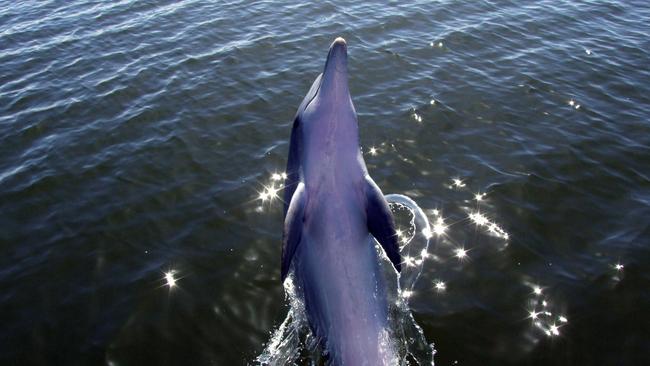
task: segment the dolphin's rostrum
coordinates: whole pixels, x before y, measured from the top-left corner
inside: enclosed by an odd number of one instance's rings
[[[374,238],[378,241],[397,271],[401,270],[399,248],[391,211],[381,191],[368,174],[360,149],[357,116],[348,90],[347,49],[346,41],[338,37],[331,45],[323,73],[318,76],[299,107],[292,129],[284,195],[285,203],[281,274],[283,281],[293,267],[296,284],[303,295],[310,327],[324,349],[330,365],[395,365],[396,355],[390,340],[388,325],[388,306]]]

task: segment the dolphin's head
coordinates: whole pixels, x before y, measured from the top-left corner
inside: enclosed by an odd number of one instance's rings
[[[321,85],[317,95],[322,99],[338,103],[351,100],[348,87],[348,73],[347,46],[346,42],[343,38],[339,37],[334,40],[330,47],[322,76]]]
[[[339,37],[331,44],[323,72],[315,81],[300,107],[297,116],[300,122],[303,145],[302,151],[304,174],[310,176],[307,167],[312,166],[317,167],[315,171],[327,171],[328,167],[340,166],[346,162],[356,161],[359,154],[359,139],[357,117],[348,88],[347,49],[346,41]]]

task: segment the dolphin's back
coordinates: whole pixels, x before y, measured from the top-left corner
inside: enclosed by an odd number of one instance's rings
[[[299,285],[304,295],[306,311],[313,331],[329,353],[330,363],[337,365],[385,365],[382,359],[388,357],[389,349],[382,349],[387,330],[387,306],[378,256],[373,239],[367,228],[363,197],[363,188],[351,184],[347,187],[338,187],[337,192],[332,194],[323,191],[313,192],[307,188],[307,195],[314,199],[307,204],[309,209],[305,217],[303,234],[296,257],[295,270]]]

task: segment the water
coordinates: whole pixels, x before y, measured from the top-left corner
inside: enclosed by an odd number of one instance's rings
[[[74,2],[6,2],[0,5],[0,331],[0,364],[239,365],[253,363],[289,311],[279,279],[281,206],[257,199],[272,175],[284,168],[292,119],[299,103],[323,65],[329,43],[338,35],[348,40],[351,91],[359,117],[361,141],[370,173],[385,193],[402,193],[414,199],[436,223],[435,209],[444,219],[407,304],[428,342],[436,344],[436,365],[637,365],[650,363],[650,274],[650,98],[649,39],[650,5],[645,1],[543,1],[401,2],[346,5],[337,1],[314,4],[263,2]],[[508,240],[492,235],[482,217],[499,225]],[[176,284],[171,289],[165,273],[171,273]],[[455,255],[464,247],[466,259]]]

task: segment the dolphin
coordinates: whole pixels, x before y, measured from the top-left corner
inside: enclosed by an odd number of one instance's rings
[[[329,365],[375,366],[397,364],[395,351],[391,343],[384,279],[380,266],[375,240],[379,243],[398,273],[401,269],[400,252],[393,218],[388,204],[379,188],[369,175],[360,149],[357,116],[348,88],[347,45],[344,39],[339,37],[331,44],[323,73],[317,77],[298,109],[292,128],[284,192],[284,219],[281,274],[283,283],[292,268],[296,286],[302,294],[309,325],[325,354]]]

